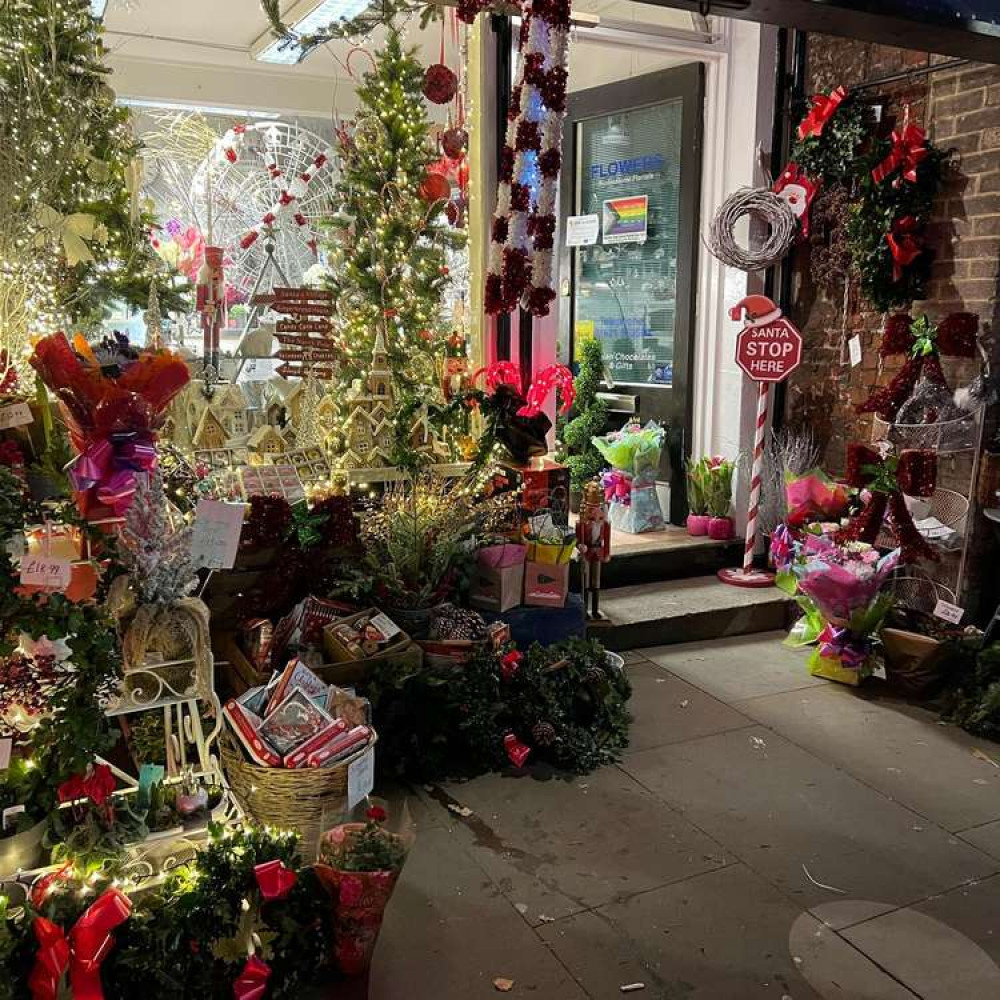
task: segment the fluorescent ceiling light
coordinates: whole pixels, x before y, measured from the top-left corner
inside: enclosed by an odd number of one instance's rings
[[[103,18],[108,4],[108,0],[90,0],[90,7],[92,15],[96,18],[101,19]]]
[[[332,22],[354,18],[370,6],[370,0],[300,0],[282,17],[285,22],[297,36],[317,32]],[[287,65],[294,65],[301,61],[307,53],[297,42],[291,39],[276,39],[269,31],[254,42],[251,48],[252,57],[257,61]]]

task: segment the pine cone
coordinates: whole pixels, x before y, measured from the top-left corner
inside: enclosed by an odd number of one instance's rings
[[[590,685],[597,685],[604,681],[606,676],[604,671],[600,666],[594,665],[586,670],[583,675],[584,682]]]
[[[534,742],[539,746],[548,746],[555,742],[556,736],[556,731],[552,723],[545,721],[540,721],[533,726],[532,731],[532,737]]]

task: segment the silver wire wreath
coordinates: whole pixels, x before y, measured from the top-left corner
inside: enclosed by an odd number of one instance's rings
[[[711,223],[708,242],[711,253],[724,264],[746,271],[762,270],[775,264],[786,255],[798,233],[798,220],[787,201],[767,188],[742,188],[730,195],[722,204]],[[769,234],[760,247],[752,250],[744,248],[736,242],[733,231],[736,224],[744,215],[752,215],[761,219],[769,225]]]

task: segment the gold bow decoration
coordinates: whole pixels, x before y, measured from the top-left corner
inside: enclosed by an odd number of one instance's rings
[[[35,220],[42,229],[35,237],[35,247],[44,246],[49,240],[54,239],[61,241],[68,264],[72,266],[81,263],[92,262],[94,258],[88,243],[95,235],[95,217],[88,213],[74,213],[66,216],[47,204],[41,203],[36,209]]]

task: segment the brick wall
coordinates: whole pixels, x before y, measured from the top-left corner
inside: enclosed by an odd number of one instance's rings
[[[1000,67],[973,64],[889,85],[869,96],[885,103],[885,114],[898,118],[909,104],[911,118],[924,126],[937,145],[954,151],[954,162],[936,204],[926,240],[936,254],[927,300],[912,307],[935,318],[960,309],[978,313],[988,336],[1000,320]],[[806,251],[799,250],[793,262],[793,296],[787,312],[801,326],[806,342],[803,367],[789,381],[785,414],[790,425],[809,425],[819,437],[828,471],[841,473],[848,441],[873,439],[873,417],[856,415],[854,407],[891,378],[901,362],[893,358],[880,365],[878,347],[884,318],[860,302],[856,287],[829,295],[812,285]],[[827,92],[839,84],[849,86],[941,59],[930,54],[818,35],[809,35],[808,93]],[[975,506],[969,517],[971,560],[962,573],[958,556],[948,556],[931,573],[952,590],[962,575],[968,606],[991,612],[997,596],[993,591],[996,575],[984,572],[993,555],[994,529]],[[962,452],[941,457],[938,484],[965,494],[976,493],[973,477],[976,453]],[[961,361],[945,361],[945,370],[953,387],[966,383],[977,367]],[[854,335],[860,336],[863,362],[850,366],[846,343]],[[988,442],[996,430],[995,414],[990,413],[984,432]]]

